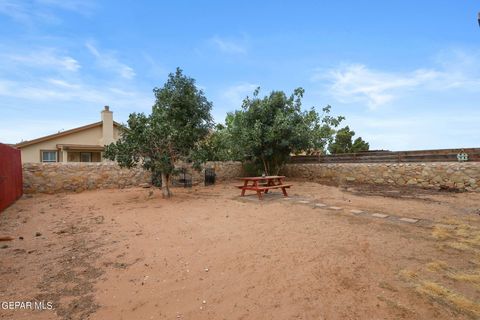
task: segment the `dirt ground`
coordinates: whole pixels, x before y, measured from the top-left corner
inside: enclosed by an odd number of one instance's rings
[[[0,308],[0,319],[344,319],[480,319],[480,194],[401,190],[357,186],[339,187],[292,181],[291,200],[285,200],[276,192],[261,203],[253,196],[242,198],[229,182],[211,187],[175,188],[173,199],[163,200],[159,190],[136,188],[132,189],[92,191],[75,194],[39,195],[19,200],[0,215],[0,236],[12,236],[16,240],[0,243],[0,302],[19,301],[52,302],[53,310],[35,310]],[[374,218],[371,213],[420,219],[417,223],[402,222],[395,218]],[[315,202],[343,208],[338,210],[314,207]],[[363,210],[369,214],[352,214],[351,209]],[[298,203],[302,198],[310,203]]]

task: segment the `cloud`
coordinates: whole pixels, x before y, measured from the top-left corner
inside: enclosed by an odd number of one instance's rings
[[[81,101],[98,105],[109,104],[124,107],[137,106],[140,108],[150,107],[153,103],[153,98],[145,93],[126,87],[111,87],[88,85],[81,82],[74,83],[61,79],[48,78],[41,81],[22,81],[0,80],[0,97],[17,99],[21,103],[22,101],[39,102],[48,102],[54,104],[60,102],[77,102]]]
[[[104,74],[98,73],[98,68],[90,68],[92,63],[88,57],[84,57],[82,66],[78,60],[67,52],[58,48],[35,48],[25,53],[25,48],[17,47],[0,48],[0,72],[2,76],[0,80],[0,101],[13,106],[0,111],[7,112],[13,108],[25,110],[32,108],[44,108],[48,111],[63,105],[79,105],[91,106],[108,104],[119,109],[129,109],[134,106],[144,110],[150,108],[153,103],[153,96],[150,90],[145,90],[130,80],[136,75],[133,69],[117,60],[112,52],[105,53],[97,49],[93,44],[89,43],[86,50],[92,54],[94,58],[93,63],[111,72]],[[79,57],[83,55],[79,52]]]
[[[346,122],[353,128],[358,136],[360,136],[370,143],[371,149],[388,149],[397,151],[402,150],[473,147],[477,144],[476,140],[480,133],[480,128],[478,125],[478,119],[480,116],[480,112],[472,111],[467,113],[448,109],[439,109],[436,113],[418,111],[415,115],[400,112],[393,115],[383,115],[375,113],[367,115],[348,116]]]
[[[28,11],[26,7],[24,5],[17,1],[4,0],[0,0],[0,14],[2,14],[8,16],[14,20],[22,23],[26,24],[31,22],[31,15]]]
[[[144,60],[145,60],[148,65],[148,67],[147,74],[152,77],[156,79],[160,78],[161,77],[165,77],[168,73],[165,68],[154,59],[151,55],[147,53],[143,53]]]
[[[49,48],[45,48],[41,49],[38,49],[33,52],[26,54],[4,54],[0,55],[0,58],[4,61],[3,65],[7,64],[11,67],[9,64],[13,63],[16,64],[20,64],[24,67],[26,66],[30,67],[41,68],[52,68],[63,71],[69,71],[74,72],[79,70],[81,66],[79,62],[71,56],[67,55],[61,55],[57,53],[55,49]]]
[[[96,8],[96,4],[94,1],[86,0],[34,0],[37,4],[45,6],[52,8],[57,8],[78,13],[84,15],[89,15]]]
[[[89,0],[29,0],[24,1],[6,0],[0,0],[0,14],[7,16],[19,23],[28,27],[32,27],[39,23],[56,24],[63,22],[57,13],[58,10],[74,12],[86,16],[91,14],[96,9],[96,2]]]
[[[245,82],[227,87],[223,92],[222,97],[221,95],[222,104],[229,109],[235,109],[240,107],[245,97],[249,95],[252,95],[254,90],[258,87],[258,85],[246,82]]]
[[[113,53],[102,53],[91,43],[87,42],[85,45],[89,51],[96,59],[99,66],[105,69],[116,73],[122,77],[126,79],[130,79],[134,78],[136,74],[133,68],[127,65],[122,63],[115,57]]]
[[[329,92],[338,100],[345,103],[354,102],[365,102],[371,109],[375,109],[390,102],[398,97],[400,91],[410,90],[419,86],[424,85],[431,81],[436,81],[442,74],[434,70],[420,69],[407,73],[396,73],[373,70],[362,64],[350,64],[334,69],[329,70],[325,76],[315,75],[312,80],[324,79],[329,83],[328,88]]]
[[[96,110],[105,105],[110,105],[116,113],[116,121],[121,121],[132,111],[148,111],[154,102],[154,97],[149,90],[140,90],[128,85],[117,84],[114,88],[109,82],[104,80],[93,83],[79,79],[49,78],[27,78],[18,80],[6,80],[0,79],[0,100],[6,107],[0,107],[0,142],[16,143],[22,140],[35,138],[49,133],[53,130],[68,129],[90,122],[89,117],[97,115]],[[60,116],[64,119],[63,123],[58,121]],[[74,113],[76,117],[71,118]],[[40,126],[40,122],[45,124]]]
[[[240,40],[225,39],[217,36],[213,36],[209,41],[213,46],[223,53],[230,54],[246,54],[247,52],[246,39]]]
[[[372,69],[363,64],[343,64],[336,68],[325,70],[316,70],[312,78],[313,82],[320,82],[324,84],[329,94],[341,103],[363,103],[373,110],[382,106],[387,105],[400,98],[413,95],[413,92],[427,92],[457,89],[480,92],[480,69],[478,65],[480,61],[480,55],[476,53],[467,53],[459,50],[443,53],[436,58],[436,65],[431,68],[420,68],[412,71],[398,72]]]
[[[5,143],[18,143],[22,141],[33,139],[58,132],[62,130],[66,130],[84,125],[85,123],[69,119],[50,118],[45,120],[39,119],[34,119],[16,118],[18,119],[13,119],[0,127],[0,142]]]
[[[79,88],[81,87],[77,84],[70,83],[64,80],[51,78],[46,80],[47,82],[57,86],[60,87],[72,89]]]

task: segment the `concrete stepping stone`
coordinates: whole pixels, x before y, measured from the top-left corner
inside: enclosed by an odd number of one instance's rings
[[[328,207],[328,209],[338,211],[338,210],[342,210],[342,208],[341,207],[331,206],[332,207]]]
[[[415,223],[419,221],[419,219],[407,218],[403,217],[405,218],[401,218],[398,220],[410,223]]]
[[[390,215],[379,213],[375,213],[371,215],[374,217],[381,218],[386,218]]]
[[[328,206],[326,204],[320,203],[316,203],[314,206],[318,208],[322,208]]]
[[[364,211],[356,209],[354,209],[350,210],[351,213],[356,214],[360,214],[364,213]]]

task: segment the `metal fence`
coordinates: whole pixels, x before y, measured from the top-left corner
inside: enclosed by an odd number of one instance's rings
[[[21,151],[1,143],[0,143],[0,212],[6,208],[16,200],[23,195],[22,173]]]
[[[192,176],[190,172],[186,168],[182,168],[178,170],[178,171],[173,177],[172,184],[173,186],[177,186],[181,187],[188,188],[192,187]]]
[[[172,186],[177,187],[181,187],[188,188],[192,187],[194,183],[193,180],[193,175],[192,168],[180,168],[175,170],[171,180]],[[216,174],[214,168],[205,168],[204,173],[204,182],[205,186],[214,185],[216,181]],[[162,187],[161,175],[160,173],[152,173],[152,184],[157,187]]]
[[[213,168],[207,168],[205,169],[205,173],[204,182],[205,186],[214,185],[215,183],[216,178],[215,169]]]
[[[373,151],[357,153],[351,153],[328,155],[296,156],[292,156],[289,163],[375,163],[390,162],[394,163],[411,162],[458,162],[457,155],[463,152],[468,155],[468,161],[480,161],[480,148],[466,148],[464,149],[445,149],[427,150],[405,151],[398,151],[394,152],[390,151]]]

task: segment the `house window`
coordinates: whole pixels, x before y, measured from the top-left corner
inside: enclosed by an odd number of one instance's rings
[[[41,161],[44,162],[57,162],[57,151],[41,151]]]
[[[80,161],[83,162],[90,162],[92,161],[91,157],[91,153],[90,152],[86,153],[88,152],[82,152],[80,155]]]

